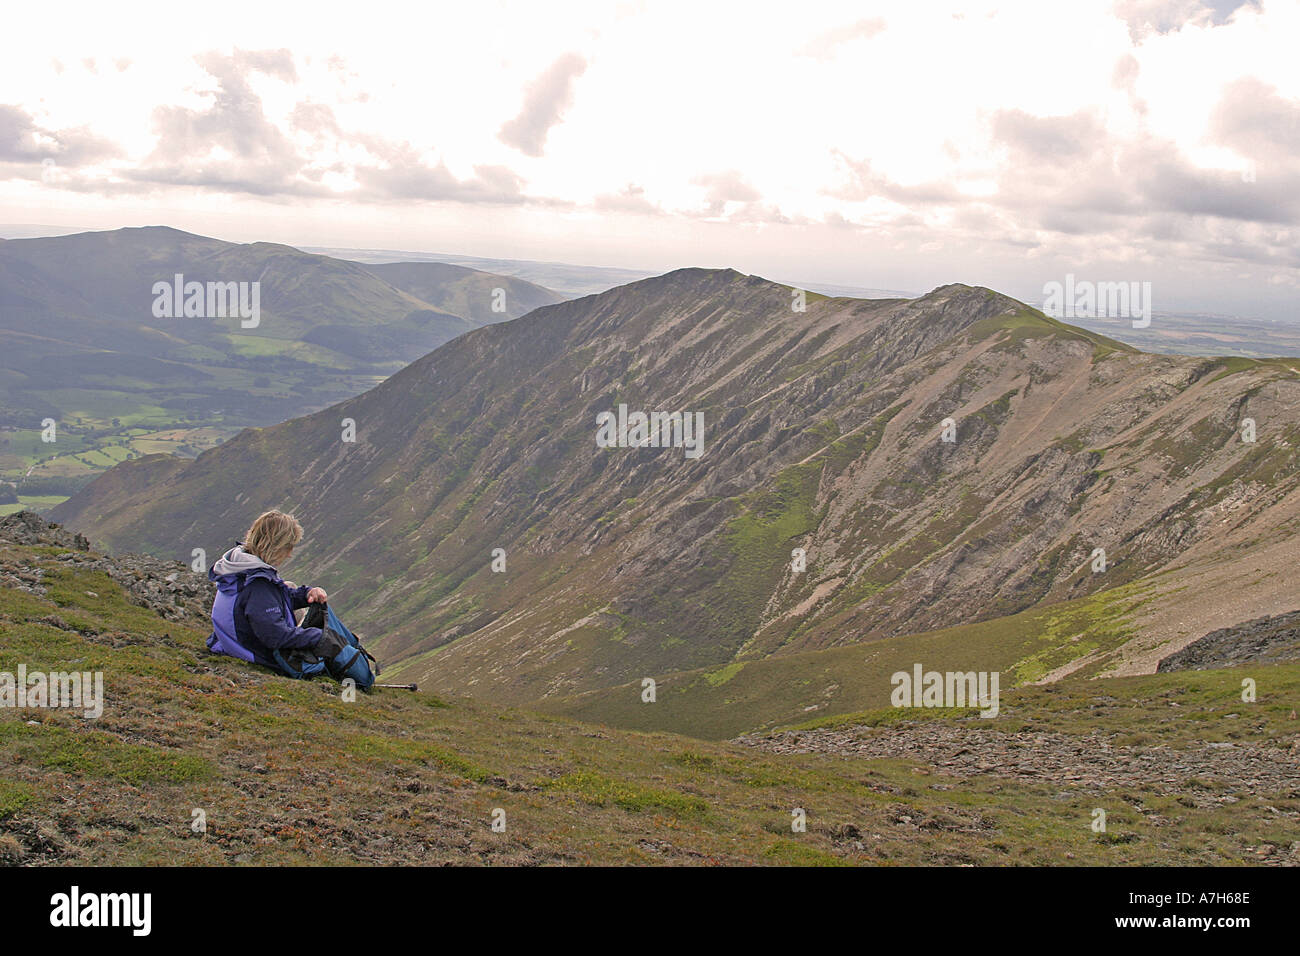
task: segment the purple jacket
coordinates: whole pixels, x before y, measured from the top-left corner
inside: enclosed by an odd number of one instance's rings
[[[321,639],[322,633],[319,628],[303,628],[296,626],[293,611],[307,606],[307,586],[291,588],[282,580],[275,569],[247,551],[239,544],[216,561],[208,573],[210,581],[216,584],[218,591],[212,610],[213,632],[206,645],[213,652],[283,670],[272,657],[271,651],[295,648],[314,649]]]

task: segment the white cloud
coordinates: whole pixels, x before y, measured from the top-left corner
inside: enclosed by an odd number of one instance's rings
[[[421,247],[499,255],[535,255],[650,268],[708,263],[897,289],[973,280],[1027,296],[1041,284],[1040,271],[1112,262],[1119,251],[1197,294],[1260,303],[1255,289],[1290,290],[1300,212],[1296,136],[1300,62],[1292,50],[1300,19],[1296,3],[1111,2],[884,3],[863,11],[837,2],[782,5],[566,2],[562,12],[522,2],[439,6],[320,4],[308,18],[291,8],[238,1],[213,9],[142,3],[130,15],[101,4],[17,7],[1,41],[10,147],[0,169],[0,219],[109,226],[159,221],[237,238]],[[41,161],[60,149],[60,175],[41,177]]]

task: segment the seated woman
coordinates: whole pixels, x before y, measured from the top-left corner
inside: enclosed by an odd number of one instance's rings
[[[315,602],[326,603],[327,593],[319,587],[295,586],[282,580],[277,570],[288,561],[304,533],[297,519],[278,511],[268,511],[257,517],[241,542],[216,561],[207,574],[218,590],[211,613],[214,629],[206,644],[211,651],[263,665],[292,677],[310,676],[324,668],[316,665],[323,635],[321,627],[299,627],[293,612]]]

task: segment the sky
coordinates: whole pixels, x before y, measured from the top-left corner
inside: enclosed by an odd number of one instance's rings
[[[161,224],[234,241],[416,250],[663,270],[686,266],[729,267],[778,279],[921,291],[950,282],[978,283],[1031,302],[1068,273],[1084,280],[1151,282],[1153,308],[1300,320],[1300,56],[1300,1],[1070,0],[1063,2],[656,2],[271,4],[73,3],[10,5],[0,43],[0,221],[98,229]]]

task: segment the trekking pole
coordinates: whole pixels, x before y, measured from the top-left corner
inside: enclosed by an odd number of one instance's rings
[[[376,683],[371,685],[378,688],[395,689],[399,689],[411,691],[418,691],[418,685],[414,683],[408,684],[398,684]]]

